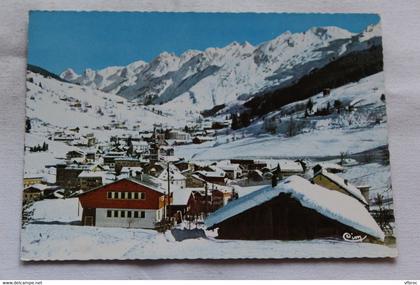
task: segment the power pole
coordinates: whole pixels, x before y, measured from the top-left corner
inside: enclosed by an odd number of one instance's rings
[[[167,188],[168,202],[167,217],[170,218],[170,207],[169,209],[170,203],[170,176],[169,161],[167,164]]]
[[[205,183],[205,196],[204,201],[205,199],[204,215],[205,219],[207,217],[208,207],[207,198],[208,200],[208,185],[209,184]]]

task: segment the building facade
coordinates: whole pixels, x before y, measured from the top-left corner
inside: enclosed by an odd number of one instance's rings
[[[84,193],[78,197],[83,209],[82,220],[82,224],[88,226],[110,227],[137,228],[154,229],[157,223],[162,220],[164,212],[164,193],[159,189],[147,185],[134,179],[125,178],[115,182],[93,189]]]

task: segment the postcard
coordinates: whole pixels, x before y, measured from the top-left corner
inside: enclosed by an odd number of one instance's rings
[[[25,163],[22,198],[21,259],[25,261],[52,260],[221,259],[397,257],[393,196],[391,184],[380,16],[375,14],[254,13],[119,12],[32,11],[29,17],[25,139]]]

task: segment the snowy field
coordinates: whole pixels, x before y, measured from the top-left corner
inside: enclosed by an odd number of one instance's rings
[[[258,137],[252,137],[241,139],[225,144],[214,146],[214,142],[209,142],[198,145],[191,145],[179,146],[175,148],[175,155],[186,159],[199,160],[215,160],[235,158],[272,158],[303,157],[326,156],[338,156],[342,152],[355,153],[381,146],[387,145],[387,132],[386,125],[383,124],[371,129],[348,130],[338,129],[317,130],[310,134],[302,134],[289,138],[279,136],[265,135]]]
[[[162,234],[152,230],[108,228],[62,225],[36,225],[32,224],[22,231],[22,238],[21,243],[22,251],[21,260],[65,260],[78,259],[82,260],[93,259],[158,259],[162,258],[175,259],[184,258],[188,259],[201,258],[219,259],[224,258],[314,258],[329,257],[334,258],[343,257],[347,258],[356,257],[396,257],[396,249],[391,248],[381,245],[365,243],[354,243],[342,241],[324,240],[298,241],[280,241],[274,240],[260,241],[219,240],[212,238],[191,239],[177,242],[169,232]]]

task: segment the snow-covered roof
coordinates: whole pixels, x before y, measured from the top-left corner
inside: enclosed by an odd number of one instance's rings
[[[328,170],[330,169],[339,170],[337,171],[342,171],[345,169],[340,165],[335,163],[321,162],[316,164],[319,165],[323,168]]]
[[[32,185],[31,185],[25,188],[25,190],[31,188],[32,188],[42,191],[50,187],[44,184],[34,184]]]
[[[143,170],[143,168],[141,167],[122,167],[121,171],[119,172],[124,173],[130,173],[128,172],[133,171],[134,173],[137,172],[142,172]]]
[[[182,159],[178,158],[180,157],[174,156],[160,156],[160,158],[162,161],[169,162],[176,162]]]
[[[262,188],[229,203],[224,207],[209,215],[205,221],[206,227],[212,227],[232,217],[275,198],[281,193],[291,194],[292,198],[298,200],[304,207],[312,209],[329,218],[337,221],[343,224],[382,240],[384,240],[384,233],[363,205],[355,199],[337,191],[332,191],[312,183],[305,179],[295,175],[286,179],[273,188],[271,185],[262,187]]]
[[[144,177],[142,181],[129,177],[125,177],[116,181],[113,181],[109,184],[121,182],[119,181],[123,180],[127,180],[137,184],[143,186],[160,193],[163,194],[166,192],[166,189],[162,188],[160,185],[155,183],[155,181],[149,176],[145,175],[142,177]],[[84,195],[88,193],[96,191],[104,187],[106,184],[105,185],[99,186],[95,188],[91,189],[80,194],[80,195]]]
[[[200,136],[196,136],[195,138],[199,139],[201,141],[211,141],[215,139],[214,137]]]
[[[348,182],[346,183],[345,179],[335,174],[329,172],[323,169],[322,171],[321,169],[321,174],[329,179],[345,190],[350,194],[361,201],[367,205],[368,205],[368,203],[363,195],[362,195],[360,190],[355,186]]]
[[[224,171],[198,171],[195,173],[197,173],[206,177],[216,177],[221,178],[219,177],[224,177],[225,175]]]
[[[266,163],[268,168],[273,169],[274,169],[279,165],[282,172],[303,172],[303,168],[301,164],[301,163],[292,160],[288,160],[282,159],[284,160],[258,160],[254,162],[261,163]]]
[[[197,190],[197,188],[186,188],[180,189],[182,188],[178,188],[172,192],[173,196],[172,205],[187,205],[189,198],[192,192]]]
[[[81,150],[75,149],[68,151],[67,154],[72,153],[77,153],[83,155],[85,155],[85,152]]]
[[[24,176],[25,179],[41,179],[44,177],[40,174],[36,173],[25,173]]]
[[[171,180],[184,180],[186,179],[174,165],[170,164],[169,168],[170,176]],[[158,177],[161,180],[166,181],[167,179],[167,171],[165,167],[164,169]]]
[[[149,146],[149,144],[147,142],[143,141],[132,141],[132,143],[134,147],[139,146]]]
[[[232,163],[228,160],[224,160],[217,163],[217,166],[221,169],[225,171],[240,171],[241,169],[239,164],[236,164]]]
[[[105,173],[104,172],[96,171],[97,172],[93,171],[83,171],[77,176],[80,178],[86,178],[99,177],[103,178],[105,177]]]

